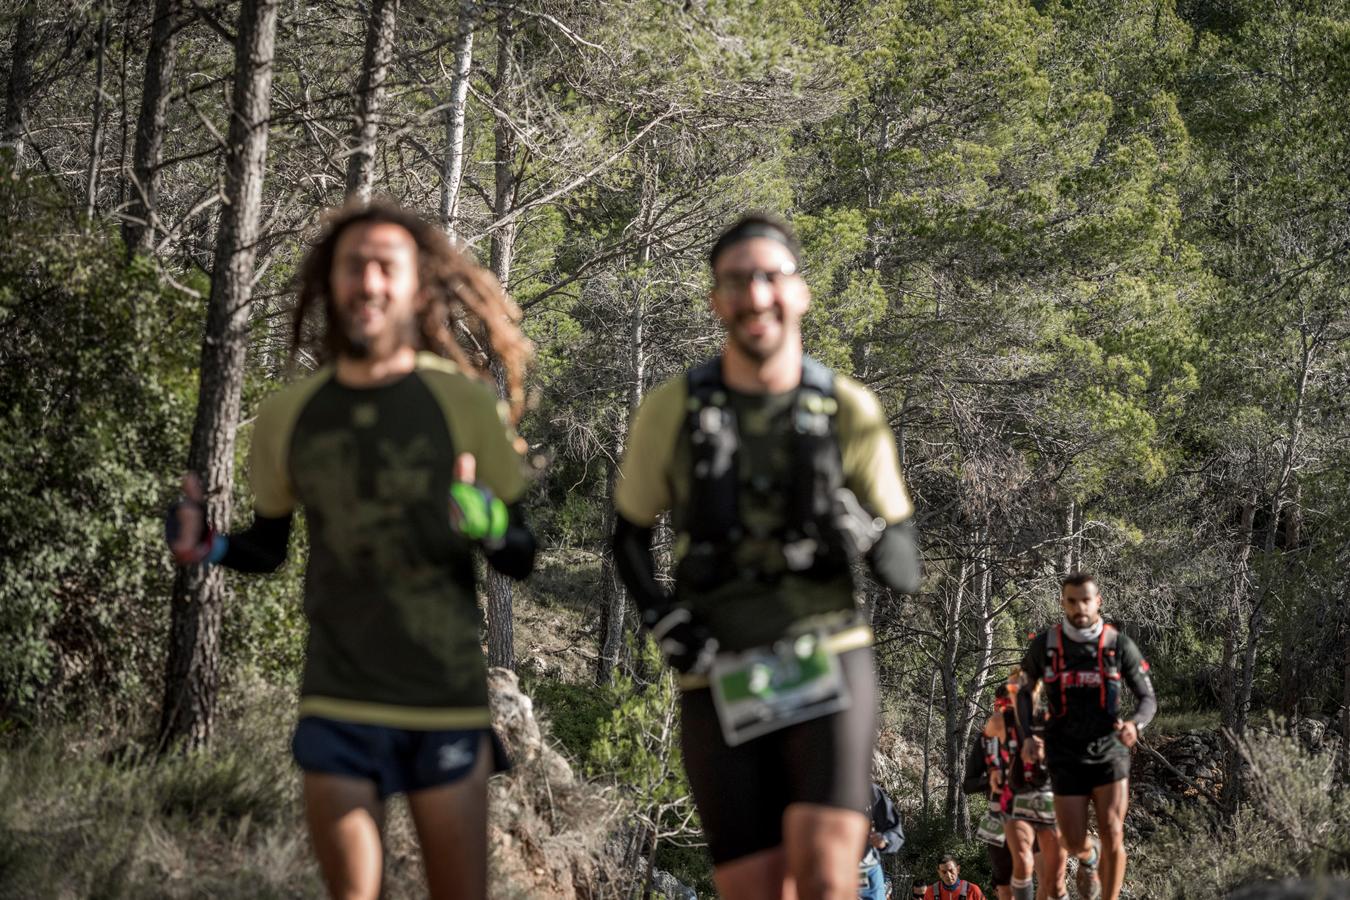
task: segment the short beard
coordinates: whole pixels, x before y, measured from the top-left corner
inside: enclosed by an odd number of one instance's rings
[[[756,345],[741,339],[733,322],[727,329],[727,334],[731,342],[741,354],[757,363],[761,364],[766,362],[782,350],[786,343],[788,337],[785,329],[780,326],[779,339],[771,345],[760,344]]]
[[[360,333],[354,325],[339,313],[338,330],[339,337],[338,356],[359,361],[377,360],[389,357],[405,346],[418,346],[420,330],[416,315],[403,321],[391,323],[387,332],[373,340]]]

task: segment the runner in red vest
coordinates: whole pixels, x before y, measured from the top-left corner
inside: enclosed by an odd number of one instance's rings
[[[937,868],[939,880],[925,889],[924,894],[925,900],[984,900],[984,896],[978,885],[960,878],[960,865],[953,856],[949,855],[943,857]]]
[[[1081,898],[1118,900],[1123,882],[1126,860],[1123,823],[1127,808],[1130,753],[1140,731],[1153,717],[1157,706],[1149,674],[1149,665],[1132,640],[1101,618],[1101,597],[1095,577],[1086,573],[1072,573],[1061,581],[1062,621],[1035,636],[1022,662],[1024,684],[1017,697],[1019,723],[1033,722],[1032,692],[1042,682],[1050,711],[1043,735],[1023,734],[1023,759],[1029,763],[1046,762],[1053,790],[1055,815],[1066,850],[1079,858],[1078,887]],[[1119,707],[1122,680],[1136,697],[1136,709],[1122,720]],[[1095,805],[1100,846],[1088,843],[1087,807],[1090,800]]]

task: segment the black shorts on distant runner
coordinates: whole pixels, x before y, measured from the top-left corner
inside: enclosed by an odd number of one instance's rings
[[[373,782],[381,799],[397,793],[408,793],[452,783],[466,776],[476,765],[484,733],[489,737],[494,772],[507,771],[510,763],[504,748],[492,729],[421,731],[347,722],[316,716],[304,716],[299,720],[292,742],[293,755],[300,768],[307,773],[339,775]]]
[[[994,887],[1009,886],[1013,875],[1013,861],[1011,852],[1005,844],[1000,846],[986,845],[991,868],[991,880]]]
[[[686,690],[682,695],[682,750],[689,781],[715,866],[782,844],[783,811],[792,803],[806,803],[862,811],[869,808],[871,798],[870,771],[876,732],[876,687],[871,646],[845,651],[838,657],[851,699],[850,708],[766,734],[735,747],[726,745],[709,688]]]
[[[1096,788],[1127,779],[1130,771],[1130,756],[1123,754],[1113,754],[1101,759],[1086,761],[1080,759],[1052,760],[1048,766],[1053,790],[1055,796],[1090,796]]]

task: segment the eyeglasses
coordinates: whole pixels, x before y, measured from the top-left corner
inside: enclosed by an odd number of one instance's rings
[[[746,271],[726,271],[715,276],[715,288],[728,294],[745,294],[753,284],[763,284],[773,288],[799,276],[796,264],[790,261],[785,261],[778,270],[766,270],[758,269]]]

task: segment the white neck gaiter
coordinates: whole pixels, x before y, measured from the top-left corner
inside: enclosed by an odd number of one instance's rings
[[[1104,624],[1104,618],[1099,617],[1095,624],[1085,629],[1079,629],[1065,618],[1062,623],[1064,634],[1072,640],[1081,643],[1095,642],[1100,637]]]

